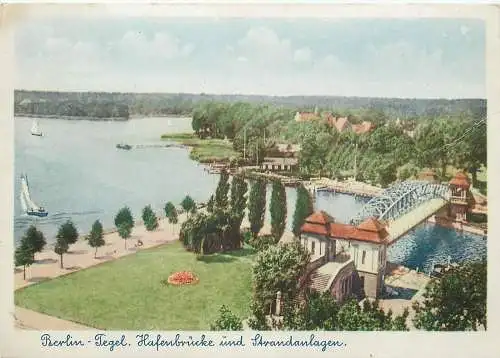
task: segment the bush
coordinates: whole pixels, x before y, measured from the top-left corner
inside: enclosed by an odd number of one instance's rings
[[[243,327],[241,319],[235,315],[223,304],[220,309],[220,315],[212,325],[211,323],[211,330],[216,331],[242,331]]]
[[[249,245],[256,249],[258,251],[262,251],[267,249],[268,247],[276,245],[278,242],[274,236],[270,235],[262,235],[255,238],[254,239],[250,232],[250,236]]]

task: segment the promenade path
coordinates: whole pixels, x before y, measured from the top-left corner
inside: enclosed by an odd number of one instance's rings
[[[15,311],[14,315],[16,328],[32,330],[59,330],[63,331],[84,330],[94,330],[96,329],[73,322],[61,319],[34,311],[19,307],[15,307]]]
[[[60,256],[53,251],[52,245],[36,255],[36,262],[31,266],[26,268],[26,280],[23,279],[23,272],[22,267],[16,267],[14,275],[14,288],[18,289],[39,282],[67,274],[105,262],[111,261],[124,256],[132,254],[140,250],[158,246],[177,239],[181,224],[185,221],[186,216],[182,214],[179,217],[179,223],[175,225],[169,224],[166,218],[159,219],[159,228],[155,231],[147,231],[143,225],[137,225],[133,230],[131,238],[127,239],[127,249],[125,249],[125,241],[120,237],[116,231],[111,232],[104,235],[105,245],[98,249],[97,256],[98,257],[94,258],[95,249],[91,248],[85,240],[81,237],[75,244],[70,246],[68,253],[63,255],[63,260],[64,268],[60,268]],[[143,246],[135,247],[139,239],[143,242]]]
[[[388,231],[390,236],[389,245],[393,243],[413,228],[433,215],[442,208],[447,205],[448,202],[444,199],[440,198],[434,198],[419,205],[409,212],[392,221],[388,222]]]

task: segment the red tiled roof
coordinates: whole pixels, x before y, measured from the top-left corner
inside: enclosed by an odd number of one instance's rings
[[[375,243],[379,244],[384,243],[388,234],[384,226],[379,221],[374,218],[369,218],[358,226],[349,225],[349,224],[336,223],[334,219],[324,211],[320,211],[313,214],[306,219],[306,223],[301,228],[301,232],[327,236],[332,239],[354,240],[359,241]]]
[[[317,211],[312,214],[304,220],[308,223],[326,225],[335,221],[335,219],[329,215],[329,214],[324,211]]]
[[[385,228],[379,221],[372,217],[371,217],[362,222],[359,226],[358,224],[358,229],[366,231],[376,232],[380,232],[381,230],[385,230]]]
[[[453,185],[467,189],[470,187],[470,181],[468,177],[465,173],[461,172],[458,172],[455,176],[450,182],[449,184]]]
[[[326,225],[318,224],[314,224],[306,222],[301,228],[301,232],[306,233],[307,233],[326,236],[329,235]]]
[[[353,124],[352,127],[353,131],[357,134],[362,134],[370,132],[373,128],[374,127],[372,123],[368,121],[365,121],[360,124]]]
[[[341,132],[350,124],[348,121],[347,117],[339,117],[341,118],[337,118],[337,119],[334,125],[335,125],[336,129],[340,132]]]

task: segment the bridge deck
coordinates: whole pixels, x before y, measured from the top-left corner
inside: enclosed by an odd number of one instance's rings
[[[390,236],[389,245],[393,243],[413,228],[424,221],[442,208],[447,204],[447,200],[440,198],[435,198],[421,204],[411,211],[403,215],[397,219],[389,223],[388,231]]]

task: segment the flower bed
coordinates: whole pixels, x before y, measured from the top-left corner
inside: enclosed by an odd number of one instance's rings
[[[169,276],[167,281],[169,284],[176,285],[182,285],[195,284],[199,282],[199,279],[192,272],[186,271],[180,271],[182,272],[177,272]]]

